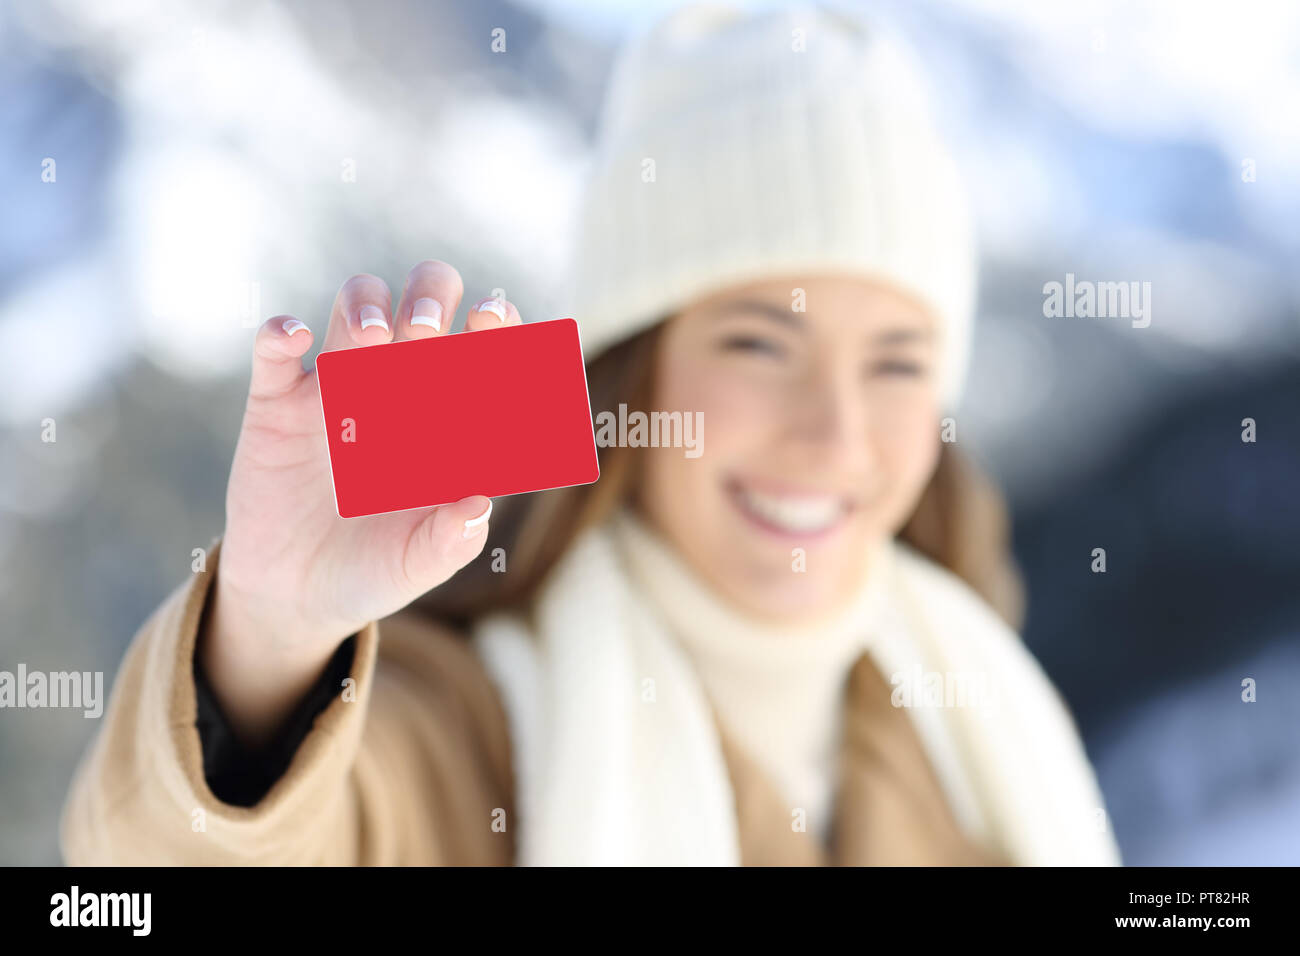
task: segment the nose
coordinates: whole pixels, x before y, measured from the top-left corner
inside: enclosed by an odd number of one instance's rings
[[[802,460],[810,460],[823,470],[832,468],[856,474],[869,474],[873,461],[869,428],[871,412],[857,382],[826,370],[821,370],[810,375],[794,388],[790,408],[790,440]]]

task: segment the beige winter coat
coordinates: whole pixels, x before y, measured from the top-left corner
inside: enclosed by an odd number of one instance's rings
[[[102,725],[77,771],[62,816],[60,839],[64,860],[71,865],[507,865],[515,860],[511,752],[506,714],[486,671],[464,637],[407,612],[370,625],[359,633],[351,676],[356,682],[355,702],[338,695],[318,717],[284,775],[254,808],[226,805],[213,795],[204,778],[192,657],[219,554],[207,569],[173,593],[134,637],[121,666]],[[747,865],[976,865],[1005,863],[963,836],[905,711],[890,705],[890,686],[865,654],[852,669],[845,707],[840,776],[831,846],[823,850],[811,833],[793,832],[787,804],[749,758],[723,735],[723,749],[735,793],[742,859]]]

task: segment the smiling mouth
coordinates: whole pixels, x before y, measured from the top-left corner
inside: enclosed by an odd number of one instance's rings
[[[853,510],[853,502],[846,496],[822,493],[761,491],[750,484],[733,479],[727,482],[728,496],[736,507],[752,524],[768,533],[786,538],[806,539],[828,535],[846,523],[848,516]]]

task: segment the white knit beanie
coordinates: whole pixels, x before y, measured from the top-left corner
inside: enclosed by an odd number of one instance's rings
[[[974,297],[976,262],[969,216],[955,165],[933,128],[918,72],[896,41],[856,14],[838,8],[802,7],[756,12],[708,3],[679,9],[629,45],[617,63],[604,106],[600,137],[578,221],[567,299],[580,326],[586,360],[698,299],[732,285],[796,274],[848,273],[889,281],[932,306],[945,339],[940,379],[945,408],[956,404],[964,380]]]

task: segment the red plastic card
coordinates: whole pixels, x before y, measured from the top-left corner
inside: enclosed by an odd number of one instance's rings
[[[316,362],[338,514],[345,518],[446,504],[477,493],[491,497],[595,482],[600,475],[577,322],[568,318],[320,353]]]

